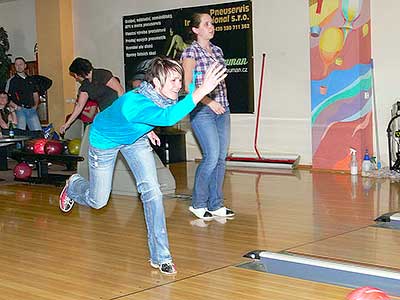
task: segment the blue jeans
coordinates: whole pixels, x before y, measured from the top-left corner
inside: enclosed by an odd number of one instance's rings
[[[30,131],[37,131],[42,130],[38,114],[35,108],[27,108],[21,107],[20,109],[16,110],[17,122],[18,122],[17,127],[18,129],[25,130],[27,125]]]
[[[148,233],[148,244],[151,261],[156,264],[160,264],[172,260],[169,247],[163,203],[163,197],[158,183],[156,166],[152,148],[146,135],[130,145],[123,145],[110,149],[98,149],[89,145],[88,155],[89,173],[89,182],[80,175],[73,177],[68,186],[67,195],[77,203],[97,209],[104,207],[107,204],[111,190],[113,173],[116,159],[118,152],[121,151],[135,177],[138,192],[141,194],[141,200],[143,203],[145,219]]]
[[[225,113],[220,115],[216,114],[207,106],[203,105],[199,105],[190,115],[192,129],[196,138],[200,145],[203,157],[196,171],[192,199],[192,206],[195,208],[207,208],[212,211],[219,209],[223,206],[223,193],[222,188],[224,179],[226,164],[226,159],[230,138],[230,114],[229,107],[227,107]]]

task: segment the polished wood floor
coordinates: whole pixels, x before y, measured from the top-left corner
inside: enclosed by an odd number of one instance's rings
[[[276,299],[280,300],[305,299],[344,299],[350,289],[336,286],[311,282],[238,268],[237,264],[248,261],[242,255],[252,250],[289,251],[318,256],[325,255],[358,262],[400,268],[400,260],[397,255],[400,245],[399,231],[371,228],[374,218],[390,211],[400,210],[399,184],[384,180],[358,178],[355,183],[349,175],[304,171],[288,172],[277,171],[250,172],[237,169],[227,171],[224,188],[226,204],[238,213],[235,219],[204,222],[195,219],[188,211],[189,201],[182,198],[166,197],[165,204],[171,251],[178,269],[177,276],[164,276],[149,266],[144,218],[140,200],[130,197],[112,196],[107,207],[98,211],[76,206],[70,214],[62,214],[57,207],[60,188],[41,185],[8,184],[0,186],[0,299],[14,300],[49,299],[174,299],[181,300],[212,299]],[[190,195],[196,164],[192,163],[179,163],[170,167],[176,178],[178,194]],[[362,244],[358,243],[353,239],[362,239]],[[360,254],[360,247],[368,250]]]

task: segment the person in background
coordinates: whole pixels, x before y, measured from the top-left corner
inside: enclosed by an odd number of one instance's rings
[[[152,61],[152,59],[146,59],[142,61],[135,67],[135,71],[130,81],[130,89],[134,89],[140,86],[145,77],[145,75]]]
[[[86,103],[84,108],[78,118],[82,121],[85,127],[93,122],[94,118],[98,112],[99,111],[97,102],[93,100],[89,99],[88,99]],[[70,114],[66,116],[65,122],[67,122],[70,117],[73,114]]]
[[[72,113],[66,122],[60,127],[60,132],[62,135],[81,114],[85,107],[88,99],[95,99],[98,104],[100,111],[104,110],[109,106],[120,96],[124,93],[124,89],[120,83],[109,70],[104,69],[94,68],[91,62],[85,58],[77,57],[71,64],[69,68],[70,74],[75,80],[81,84],[79,88],[78,98]]]
[[[9,102],[8,95],[4,90],[0,90],[0,126],[2,131],[5,130],[9,129],[9,125],[10,121],[15,127],[17,124],[17,118],[14,110],[9,106]]]
[[[120,96],[124,93],[124,89],[121,84],[119,79],[112,74],[109,70],[94,68],[91,62],[87,59],[78,57],[71,64],[69,68],[70,74],[75,80],[81,84],[78,94],[78,98],[73,111],[65,123],[60,128],[60,133],[63,134],[80,115],[86,104],[89,99],[94,99],[98,104],[99,110],[102,111],[108,107]],[[159,143],[160,141],[159,137],[152,131],[147,134],[152,143]]]
[[[192,199],[192,205],[188,208],[196,217],[206,220],[210,220],[214,217],[230,217],[234,216],[234,212],[230,209],[224,206],[223,192],[222,188],[224,179],[226,163],[225,161],[228,149],[230,136],[230,112],[225,81],[221,81],[216,88],[203,98],[196,108],[190,115],[192,130],[200,145],[203,157],[196,171]],[[215,31],[211,16],[206,13],[195,13],[191,18],[189,26],[194,39],[191,45],[183,51],[181,58],[184,70],[185,91],[188,91],[189,84],[193,80],[192,75],[195,72],[202,74],[196,78],[196,86],[200,86],[203,82],[205,72],[213,63],[217,62],[225,66],[224,58],[222,50],[210,41],[214,36]]]
[[[28,76],[25,72],[27,66],[24,57],[17,57],[14,62],[16,73],[14,76],[9,79],[6,85],[6,91],[10,96],[10,107],[15,110],[17,119],[17,128],[25,131],[27,126],[30,131],[41,133],[42,129],[37,111],[39,100],[38,88],[30,76]]]
[[[165,274],[173,274],[177,272],[170,253],[163,203],[163,198],[158,181],[153,151],[146,135],[156,126],[170,126],[176,123],[189,113],[202,98],[215,88],[218,83],[226,77],[225,68],[216,64],[210,67],[203,79],[203,84],[195,90],[193,86],[185,98],[177,102],[179,92],[182,87],[182,80],[183,70],[180,64],[172,59],[156,57],[152,62],[144,80],[138,88],[127,93],[120,97],[110,106],[96,115],[89,134],[89,181],[77,173],[70,177],[60,195],[60,209],[64,212],[70,212],[75,202],[92,208],[99,209],[107,205],[111,190],[113,173],[117,154],[121,152],[135,177],[137,188],[143,205],[148,234],[148,244],[150,255],[150,265]]]
[[[93,122],[94,118],[98,112],[99,111],[97,102],[93,100],[89,99],[86,104],[79,118],[80,118],[85,125],[91,124]]]

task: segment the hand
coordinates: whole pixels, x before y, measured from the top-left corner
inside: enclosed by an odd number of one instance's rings
[[[153,132],[155,131],[152,131],[148,133],[147,136],[151,143],[154,145],[160,146],[161,142],[159,137]]]
[[[225,109],[221,104],[214,100],[211,101],[207,104],[213,112],[219,115],[225,113]]]
[[[204,91],[207,94],[214,90],[217,85],[227,77],[226,68],[222,65],[218,63],[215,63],[211,65],[211,66],[207,71],[204,76],[204,79],[202,84],[201,87]]]
[[[66,123],[65,124],[61,126],[59,132],[61,133],[59,134],[64,134],[67,129],[68,129],[70,125]]]

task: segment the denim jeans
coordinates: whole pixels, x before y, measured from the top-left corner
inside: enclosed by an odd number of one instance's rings
[[[138,192],[141,194],[141,201],[143,202],[144,212],[148,235],[148,244],[151,261],[156,264],[160,264],[172,260],[169,248],[162,194],[158,183],[156,166],[152,148],[146,135],[130,145],[123,145],[107,150],[95,148],[89,145],[88,155],[89,173],[89,181],[79,175],[73,177],[68,186],[67,195],[77,203],[94,208],[98,209],[103,207],[107,204],[111,190],[113,173],[116,159],[118,152],[121,151],[135,177]]]
[[[27,108],[21,107],[20,109],[16,110],[17,122],[18,122],[17,127],[18,129],[25,130],[27,125],[30,131],[37,131],[42,130],[38,114],[35,108]]]
[[[230,138],[230,114],[229,107],[227,107],[225,113],[220,115],[216,114],[207,106],[200,105],[190,114],[192,129],[196,138],[200,145],[203,157],[196,171],[192,199],[192,206],[195,208],[207,208],[212,211],[219,209],[223,206],[223,193],[222,188],[224,179],[226,164],[226,159]]]

